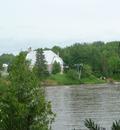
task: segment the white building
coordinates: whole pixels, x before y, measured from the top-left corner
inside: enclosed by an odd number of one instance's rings
[[[1,71],[0,72],[0,73],[2,77],[7,77],[9,75],[8,70],[8,64],[5,64],[5,62],[2,66],[3,70]]]
[[[55,61],[60,64],[61,68],[61,75],[63,72],[63,66],[64,62],[63,62],[62,58],[58,57],[60,56],[56,54],[52,51],[50,50],[45,50],[44,52],[43,50],[45,58],[49,73],[53,72],[52,71],[52,68],[53,64]],[[34,64],[35,66],[36,58],[36,51],[31,51],[33,50],[29,51],[29,53],[27,55],[26,59],[31,61],[31,68],[33,68]]]

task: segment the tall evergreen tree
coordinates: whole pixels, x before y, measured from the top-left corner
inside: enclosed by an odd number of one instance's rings
[[[52,74],[55,74],[60,73],[61,69],[60,63],[57,63],[56,60],[53,64],[52,69]]]
[[[10,82],[11,82],[7,93],[1,97],[0,98],[0,130],[50,130],[51,128],[51,124],[54,118],[54,115],[52,111],[51,112],[51,107],[50,103],[45,100],[44,94],[42,89],[39,85],[37,78],[31,70],[30,72],[29,66],[26,61],[26,57],[24,53],[20,53],[20,55],[16,57],[15,61],[12,66],[10,73]]]
[[[36,51],[36,61],[34,69],[38,77],[38,78],[43,79],[47,77],[48,76],[48,72],[46,63],[44,53],[42,48],[38,49]]]

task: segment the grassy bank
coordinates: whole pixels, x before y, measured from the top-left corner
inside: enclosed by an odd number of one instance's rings
[[[47,79],[43,82],[43,84],[48,86],[55,85],[71,85],[86,84],[96,84],[105,83],[106,81],[105,80],[101,80],[92,75],[92,76],[85,78],[81,78],[81,80],[77,80],[69,78],[66,74],[60,75],[62,74],[55,74],[57,75],[52,75]]]
[[[57,75],[52,75],[50,76],[45,80],[40,83],[44,86],[50,86],[65,85],[72,85],[87,84],[100,84],[108,82],[106,81],[108,80],[103,80],[99,79],[92,75],[90,77],[82,78],[80,79],[82,80],[78,80],[72,79],[65,74],[61,75],[62,74],[55,74]],[[2,92],[2,93],[6,91],[7,90],[7,86],[10,84],[9,80],[0,78],[0,92]]]

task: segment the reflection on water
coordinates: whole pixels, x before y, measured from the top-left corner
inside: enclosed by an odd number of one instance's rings
[[[55,122],[53,125],[53,130],[72,130],[73,128],[80,129],[85,129],[84,124],[84,120],[87,118],[91,118],[98,123],[103,127],[105,127],[109,130],[111,125],[114,120],[119,120],[120,118],[120,85],[111,85],[105,84],[103,85],[90,85],[70,86],[64,86],[58,87],[60,86],[52,87],[47,87],[46,90],[46,95],[47,97],[52,103],[53,110],[57,115]]]

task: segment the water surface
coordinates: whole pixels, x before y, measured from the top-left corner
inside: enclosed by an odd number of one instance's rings
[[[120,118],[120,85],[113,85],[104,84],[100,85],[90,85],[70,86],[65,86],[47,87],[46,89],[46,93],[48,100],[50,100],[52,103],[53,110],[57,115],[55,122],[54,124],[53,122],[53,130],[72,130],[73,128],[80,129],[85,129],[84,124],[84,120],[87,118],[91,118],[101,125],[102,127],[106,127],[109,130],[111,125],[114,120],[119,120]]]

